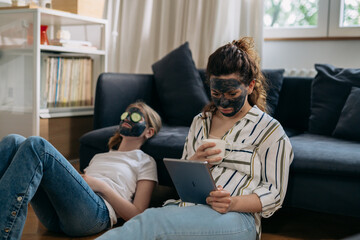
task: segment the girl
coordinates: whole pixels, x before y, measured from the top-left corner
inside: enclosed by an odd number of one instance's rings
[[[85,170],[85,174],[81,176],[63,156],[47,141],[39,137],[31,137],[27,139],[18,135],[9,135],[0,142],[0,204],[3,208],[0,212],[0,235],[2,239],[20,239],[26,218],[29,201],[39,219],[45,227],[52,231],[63,232],[68,235],[75,236],[82,236],[94,234],[111,227],[120,218],[127,220],[144,211],[149,205],[153,189],[157,181],[156,163],[153,158],[141,151],[140,148],[145,141],[158,133],[161,127],[161,120],[158,114],[144,103],[138,102],[130,105],[122,115],[118,132],[109,141],[109,149],[116,147],[116,151],[95,155]]]

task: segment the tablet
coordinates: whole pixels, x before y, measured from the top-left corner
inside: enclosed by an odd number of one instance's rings
[[[206,204],[206,199],[211,191],[215,190],[216,188],[214,181],[207,165],[207,161],[192,161],[188,160],[176,159],[164,158],[164,163],[167,169],[174,184],[178,194],[183,202],[190,202],[200,204]]]

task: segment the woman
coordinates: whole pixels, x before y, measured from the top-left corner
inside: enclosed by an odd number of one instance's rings
[[[103,235],[98,239],[256,239],[261,237],[261,217],[269,217],[281,206],[285,196],[287,186],[289,167],[293,157],[292,147],[289,140],[279,122],[274,119],[266,113],[266,104],[265,79],[261,72],[256,53],[253,49],[253,41],[249,38],[243,38],[218,48],[209,58],[207,68],[207,74],[210,86],[212,102],[204,108],[203,112],[194,118],[184,147],[183,158],[193,160],[208,161],[212,175],[218,187],[217,191],[212,191],[206,199],[207,205],[196,205],[179,201],[167,201],[165,207],[157,209],[149,209],[134,218],[122,227],[114,229]],[[202,140],[207,138],[224,139],[231,147],[231,152],[219,165],[211,164],[220,161],[222,157],[214,157],[222,150],[216,149],[209,149],[216,145],[212,143],[202,144]],[[152,219],[156,219],[156,224],[151,224]]]
[[[28,203],[30,203],[42,224],[51,231],[63,232],[68,235],[75,236],[82,236],[94,234],[111,227],[120,218],[127,220],[144,211],[148,206],[150,202],[152,191],[157,181],[156,163],[153,158],[141,151],[140,148],[145,141],[155,135],[161,129],[161,119],[155,111],[141,101],[130,105],[122,115],[118,131],[109,141],[110,152],[95,155],[86,169],[84,175],[80,175],[72,166],[50,143],[39,137],[31,137],[27,139],[18,135],[9,135],[0,142],[0,204],[3,208],[0,212],[0,230],[2,239],[20,239],[27,213]],[[113,151],[112,147],[118,149]]]

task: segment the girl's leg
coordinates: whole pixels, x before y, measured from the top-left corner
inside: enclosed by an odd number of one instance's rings
[[[55,232],[62,232],[61,228],[60,227],[59,218],[56,210],[52,204],[47,194],[43,189],[41,185],[40,185],[37,190],[34,196],[30,202],[31,205],[41,223],[49,230]]]
[[[38,137],[30,137],[21,145],[0,181],[0,204],[5,211],[1,211],[5,218],[0,218],[0,235],[5,239],[19,239],[24,225],[27,213],[27,206],[31,199],[35,196],[32,202],[35,212],[39,214],[39,218],[45,225],[53,229],[60,229],[70,235],[86,235],[96,233],[106,228],[109,223],[109,218],[107,209],[102,199],[93,192],[82,178],[66,159],[49,143],[45,140]],[[37,192],[40,183],[42,188]]]
[[[208,205],[196,205],[198,206],[187,207],[169,206],[161,208],[155,208],[149,209],[125,223],[122,227],[116,228],[107,232],[98,238],[99,240],[112,239],[171,239],[195,239],[193,240],[230,239],[239,240],[244,239],[249,240],[256,239],[256,230],[254,218],[251,214],[230,212],[225,214],[221,214],[213,210]]]
[[[3,138],[0,143],[0,180],[3,175],[10,164],[14,156],[18,149],[21,144],[25,139],[24,137],[19,135],[13,134],[12,134]]]
[[[30,203],[39,219],[48,229],[55,231],[61,231],[73,236],[81,236],[95,234],[109,227],[110,221],[108,211],[103,199],[93,192],[93,191],[73,167],[51,144],[44,140],[38,138],[33,141],[38,142],[37,146],[44,145],[38,151],[43,151],[46,159],[44,169],[44,174],[39,188]]]

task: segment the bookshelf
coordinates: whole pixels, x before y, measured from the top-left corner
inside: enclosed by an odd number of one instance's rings
[[[61,125],[61,120],[70,126],[72,119],[79,126],[90,126],[89,122],[92,121],[93,104],[96,82],[100,73],[107,71],[107,47],[106,43],[107,29],[107,20],[78,15],[50,9],[35,8],[1,9],[0,12],[0,138],[12,133],[17,133],[27,137],[33,135],[48,135],[48,128],[43,124],[54,122]],[[49,105],[46,98],[48,89],[47,84],[46,60],[49,56],[54,58],[69,59],[73,57],[91,59],[91,64],[86,72],[78,70],[80,75],[86,75],[90,80],[86,83],[71,87],[72,91],[90,84],[91,87],[87,90],[87,102],[82,100],[83,104],[67,104]],[[72,40],[92,43],[90,47],[42,45],[40,37],[42,24],[48,26],[47,35],[49,40],[55,39],[58,31],[63,30],[69,32]],[[81,124],[78,119],[85,119],[86,123]],[[75,73],[73,79],[78,79]]]

